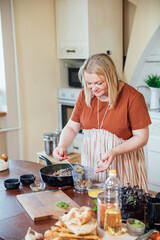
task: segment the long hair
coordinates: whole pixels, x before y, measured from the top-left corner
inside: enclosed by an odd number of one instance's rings
[[[85,72],[92,74],[96,74],[100,77],[102,74],[105,78],[108,86],[108,94],[110,101],[110,107],[113,107],[116,101],[118,93],[119,93],[119,81],[115,65],[111,58],[106,54],[102,53],[98,54],[95,54],[89,57],[84,63],[81,67],[78,74],[79,76],[79,78],[82,83],[84,87],[85,95],[85,99],[87,106],[91,106],[91,99],[93,96],[92,90],[88,88],[87,85],[84,75],[84,71]]]

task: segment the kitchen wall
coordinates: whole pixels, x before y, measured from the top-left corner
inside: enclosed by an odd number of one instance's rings
[[[13,0],[15,24],[16,43],[17,47],[18,69],[19,78],[20,98],[22,128],[23,148],[23,160],[36,161],[36,153],[44,149],[43,138],[43,134],[46,132],[50,132],[55,131],[58,126],[57,92],[57,89],[59,85],[57,60],[56,53],[56,42],[54,2],[53,0]]]
[[[56,39],[55,16],[55,9],[54,0],[13,0],[17,51],[18,67],[20,94],[21,119],[22,123],[23,153],[23,158],[32,161],[36,161],[36,153],[44,149],[43,138],[43,133],[54,131],[58,126],[57,92],[59,85],[58,61],[56,55]],[[124,13],[125,17],[124,53],[127,57],[124,72],[124,76],[128,83],[132,77],[135,67],[149,40],[155,31],[159,23],[160,13],[160,0],[124,0],[125,5],[125,9]]]
[[[160,1],[158,0],[125,0],[125,4],[126,8],[125,7],[126,25],[126,31],[125,35],[129,34],[128,38],[124,38],[129,41],[127,42],[126,43],[127,47],[126,52],[126,60],[124,72],[124,77],[128,83],[130,81],[135,70],[136,66],[148,43],[158,27],[160,23]],[[127,22],[129,23],[127,26]]]

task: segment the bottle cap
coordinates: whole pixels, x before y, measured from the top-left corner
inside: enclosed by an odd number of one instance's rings
[[[109,169],[109,174],[116,174],[116,170],[115,169],[111,169],[110,171]]]

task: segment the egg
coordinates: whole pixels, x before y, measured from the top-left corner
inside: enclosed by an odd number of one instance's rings
[[[88,189],[88,195],[93,198],[97,198],[97,197],[99,193],[105,191],[102,189]]]

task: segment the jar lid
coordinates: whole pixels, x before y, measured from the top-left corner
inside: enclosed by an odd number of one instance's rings
[[[44,135],[43,133],[44,138],[48,140],[54,137],[56,135],[53,133],[45,133]]]
[[[56,136],[60,136],[61,132],[59,129],[56,129],[55,133],[54,133]]]
[[[47,133],[43,134],[44,138],[47,140],[52,140],[57,137],[59,137],[61,133],[59,129],[56,129],[56,131],[51,133]]]

